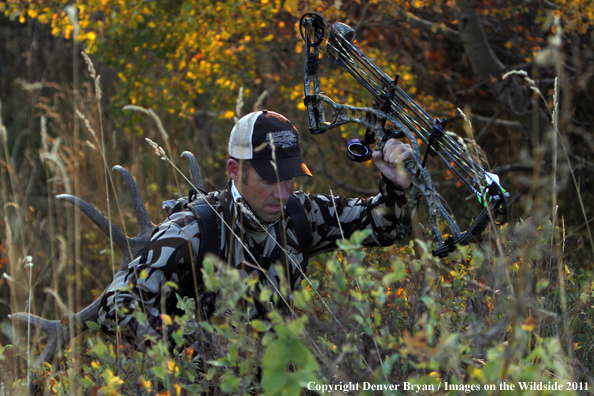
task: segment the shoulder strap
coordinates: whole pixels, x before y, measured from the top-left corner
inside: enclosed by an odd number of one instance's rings
[[[219,229],[220,223],[217,215],[211,206],[203,199],[198,199],[186,205],[202,222],[202,232],[203,230],[200,246],[201,250],[200,254],[202,258],[209,252],[219,256],[220,254],[220,234]]]
[[[210,205],[203,199],[203,198],[199,198],[186,204],[186,207],[190,209],[202,224],[201,231],[202,231],[199,256],[196,261],[201,263],[207,253],[212,253],[220,257],[221,256],[220,247],[220,222],[218,216]],[[215,309],[216,294],[209,292],[201,295],[198,303],[201,308],[201,312],[204,314],[204,318],[210,318]]]
[[[286,204],[287,215],[291,218],[304,259],[303,264],[307,265],[310,250],[312,242],[312,233],[310,224],[304,209],[295,195],[291,194],[289,199]]]

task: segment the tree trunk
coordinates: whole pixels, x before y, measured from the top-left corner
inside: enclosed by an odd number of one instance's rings
[[[546,113],[538,108],[536,117],[533,113],[533,94],[527,83],[521,84],[516,77],[505,80],[500,79],[507,68],[497,57],[493,51],[487,39],[480,16],[477,9],[479,0],[456,0],[459,8],[458,24],[460,35],[460,39],[474,71],[483,81],[487,81],[495,91],[502,105],[506,107],[509,118],[520,122],[527,133],[531,133],[534,145],[542,142],[544,135],[550,125],[550,121]],[[535,99],[534,106],[539,103]]]

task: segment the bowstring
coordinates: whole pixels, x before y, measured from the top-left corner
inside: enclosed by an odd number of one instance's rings
[[[393,81],[372,62],[356,47],[351,43],[345,40],[343,36],[335,32],[325,20],[325,22],[335,43],[328,39],[324,39],[326,45],[335,51],[341,57],[334,57],[328,50],[328,55],[341,67],[350,74],[373,95],[377,97],[381,94],[385,94],[384,89],[385,84],[380,84],[376,79],[385,81],[387,83]],[[471,193],[478,195],[482,194],[472,186],[472,182],[483,191],[484,170],[449,134],[445,133],[441,136],[450,144],[438,142],[440,147],[435,151],[443,162]],[[400,120],[426,144],[428,144],[428,131],[421,123],[431,127],[434,121],[427,112],[423,109],[400,88],[396,87],[395,98],[389,100],[393,107],[394,115]],[[449,161],[455,163],[466,176],[465,178]],[[416,116],[418,120],[406,111],[405,107]],[[396,98],[400,100],[402,105],[398,102]],[[445,153],[444,157],[441,151]]]

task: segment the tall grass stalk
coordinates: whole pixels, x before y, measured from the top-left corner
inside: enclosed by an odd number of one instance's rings
[[[128,110],[132,110],[141,112],[148,115],[153,119],[157,126],[157,128],[162,137],[166,147],[169,158],[173,158],[174,151],[172,147],[170,142],[169,135],[165,129],[159,116],[151,109],[146,109],[142,107],[133,105],[128,105],[121,108],[125,111]],[[176,187],[180,190],[180,186],[178,178],[178,172],[173,172],[174,180]],[[168,162],[173,166],[173,163],[170,159]],[[180,196],[184,195],[180,192]]]
[[[3,207],[2,207],[5,229],[6,247],[8,255],[8,262],[10,277],[5,272],[4,276],[7,280],[10,278],[16,280],[13,282],[22,285],[23,272],[19,257],[24,257],[24,239],[26,224],[24,220],[22,208],[17,199],[19,195],[17,171],[13,159],[10,155],[8,144],[8,133],[1,116],[2,104],[0,100],[0,138],[2,142],[2,148],[4,152],[4,159],[3,161],[4,169],[8,174],[9,183],[5,183],[2,179],[2,197]],[[23,296],[21,291],[10,285],[10,308],[12,312],[19,312],[22,308],[20,304]],[[13,354],[13,365],[15,380],[17,379],[20,371],[17,355]],[[16,222],[12,221],[9,213],[9,209],[16,209]],[[15,324],[11,322],[11,332],[13,336],[18,333]],[[12,196],[12,200],[9,199],[10,193],[5,186],[10,185]],[[2,178],[4,178],[4,172],[2,172]]]
[[[29,277],[28,292],[29,293],[27,309],[27,313],[31,315],[31,304],[33,297],[33,285],[32,281],[33,267],[33,260],[31,256],[27,256],[25,259],[25,267],[28,268],[29,273]],[[27,325],[27,379],[27,387],[29,388],[31,384],[30,376],[31,372],[31,322],[28,322]]]
[[[49,231],[50,235],[56,235],[55,225],[54,220],[55,222],[55,199],[52,194],[54,184],[50,182],[50,168],[44,165],[45,178],[48,182],[47,194]],[[50,247],[52,275],[52,289],[57,294],[59,283],[59,273],[57,265],[55,239],[50,237]],[[40,119],[41,147],[41,154],[49,153],[49,139],[47,131],[47,119],[43,114]],[[57,306],[54,310],[54,316],[58,315]],[[42,159],[42,165],[44,162]]]
[[[98,142],[100,146],[100,153],[103,163],[107,213],[109,235],[110,255],[112,274],[112,278],[115,278],[116,271],[114,246],[113,241],[113,235],[111,219],[112,219],[109,187],[110,181],[113,188],[113,179],[109,171],[108,162],[106,156],[106,151],[104,131],[103,127],[102,104],[101,106],[102,93],[100,85],[100,75],[97,74],[92,61],[84,51],[81,53],[87,65],[88,70],[94,83],[95,93],[95,97],[97,104],[97,111],[100,129],[100,137]],[[115,314],[116,330],[116,340],[119,345],[120,342],[119,319],[117,309]],[[83,118],[88,129],[97,140],[96,134],[91,127],[89,121],[79,112],[79,117]],[[126,235],[125,222],[116,197],[124,234]],[[118,362],[120,358],[119,347],[116,351],[116,358]],[[116,188],[112,189],[117,198]],[[113,291],[115,292],[114,298],[117,299],[117,291]],[[128,247],[131,257],[131,248]]]
[[[79,94],[80,90],[79,71],[79,39],[80,27],[76,8],[72,5],[68,5],[64,9],[73,28],[72,36],[73,50],[72,60],[73,72],[73,145],[74,195],[80,198],[80,167],[78,155],[80,134],[78,117],[75,112],[79,110]],[[68,325],[70,333],[74,335],[77,325],[73,319],[73,313],[78,312],[81,296],[79,284],[82,280],[82,274],[80,268],[82,264],[81,257],[81,234],[80,236],[81,222],[80,213],[76,208],[72,208],[74,217],[73,232],[74,254],[74,260],[71,269],[71,278],[68,284],[68,296],[69,316]],[[77,353],[77,337],[72,337],[70,341],[70,346],[75,369],[71,371],[70,378],[73,393],[76,394],[80,382],[78,379],[79,375],[78,363],[80,358]]]

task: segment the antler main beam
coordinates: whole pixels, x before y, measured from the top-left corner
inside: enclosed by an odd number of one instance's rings
[[[127,184],[139,230],[135,237],[128,237],[97,210],[84,200],[67,194],[59,195],[55,197],[78,207],[105,235],[109,236],[123,255],[118,269],[126,267],[148,242],[155,226],[150,219],[137,184],[131,174],[125,169],[119,165],[112,168],[120,173]],[[31,325],[36,330],[47,336],[47,344],[36,360],[33,366],[34,370],[45,362],[51,362],[58,350],[73,337],[85,331],[88,327],[85,323],[97,321],[100,304],[105,291],[96,300],[70,318],[66,317],[59,320],[48,320],[32,314],[24,313],[16,313],[7,316],[12,321]],[[182,155],[188,160],[194,185],[200,189],[204,188],[201,173],[196,159],[192,153],[186,151]],[[71,333],[68,321],[73,321],[75,332]]]

